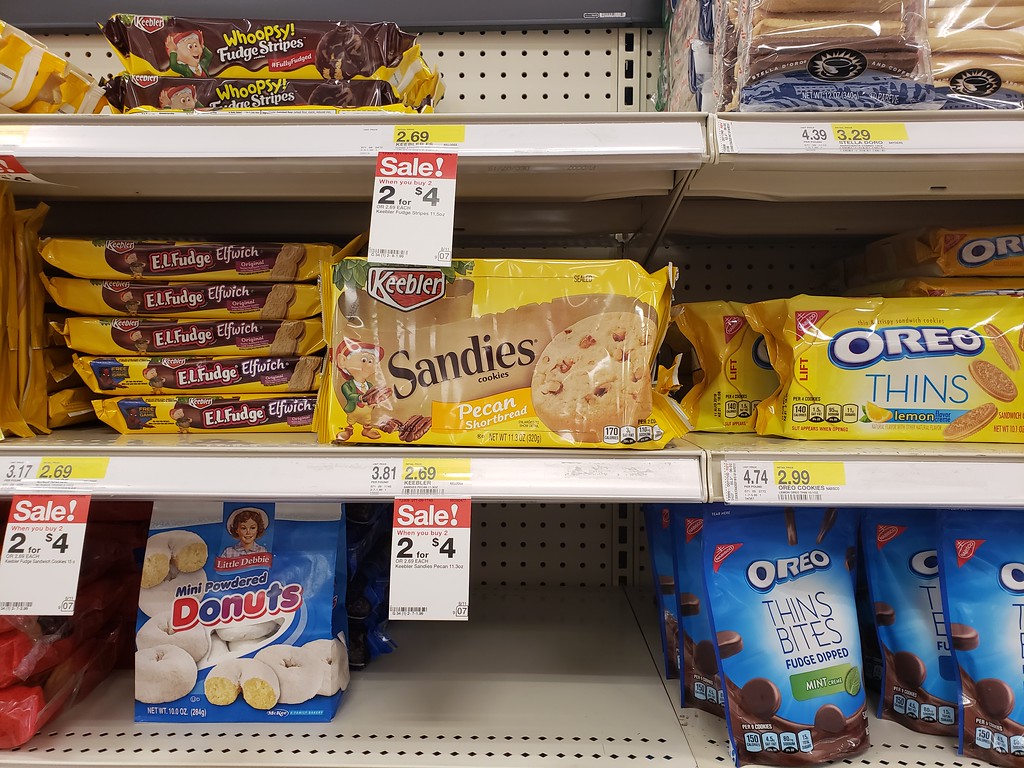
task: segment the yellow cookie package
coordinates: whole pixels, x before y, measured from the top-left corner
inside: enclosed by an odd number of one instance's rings
[[[1018,277],[927,277],[901,278],[865,285],[846,291],[848,296],[920,297],[965,296],[1024,296],[1024,276]]]
[[[755,428],[755,407],[778,387],[778,379],[768,358],[763,337],[751,329],[744,315],[745,304],[723,301],[687,303],[677,308],[676,325],[693,346],[700,368],[700,373],[680,404],[692,431],[726,432],[753,432]]]
[[[848,259],[846,265],[847,278],[851,285],[892,278],[934,276],[967,277],[1011,277],[1024,276],[1024,225],[1005,225],[992,227],[952,229],[937,228],[912,232],[891,237],[869,244],[864,253]]]
[[[331,362],[320,393],[317,426],[320,442],[492,446],[662,447],[684,428],[678,414],[664,396],[652,391],[652,371],[668,322],[674,267],[650,274],[631,261],[584,262],[480,259],[454,262],[452,268],[409,268],[370,265],[363,259],[350,258],[325,269],[322,279],[324,315]]]
[[[169,396],[143,396],[100,399],[92,401],[96,414],[101,420],[123,434],[158,433],[187,434],[194,433],[277,432],[311,432],[317,396],[311,395],[258,395],[177,397]]]
[[[780,389],[758,406],[757,431],[762,434],[811,439],[1019,442],[1024,434],[1024,400],[1019,391],[1024,384],[1021,363],[1024,347],[1024,306],[1016,297],[981,297],[876,299],[801,296],[749,305],[746,315],[755,330],[764,334],[771,359],[781,381]]]

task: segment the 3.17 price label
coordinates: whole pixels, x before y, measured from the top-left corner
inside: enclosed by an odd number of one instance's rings
[[[72,615],[74,607],[90,502],[90,496],[14,496],[12,502],[0,557],[0,615]]]
[[[730,503],[815,503],[837,500],[846,488],[846,468],[844,462],[806,461],[733,461],[727,460],[722,462],[723,497]]]
[[[446,267],[451,265],[457,168],[458,155],[449,153],[423,152],[382,152],[378,154],[368,248],[368,262],[393,265]]]
[[[469,553],[471,526],[471,501],[467,499],[395,499],[394,507],[389,619],[450,620],[467,620],[469,603]]]
[[[10,459],[5,466],[0,462],[0,490],[27,491],[79,491],[90,488],[106,477],[110,461],[109,457],[44,457],[40,458]]]

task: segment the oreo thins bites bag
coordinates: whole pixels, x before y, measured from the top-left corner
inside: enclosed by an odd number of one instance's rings
[[[336,265],[325,266],[321,284],[331,363],[322,388],[317,417],[320,442],[537,447],[661,448],[682,430],[681,418],[668,398],[654,390],[651,373],[668,324],[673,266],[650,274],[632,261],[561,261],[480,259],[454,262],[450,268],[418,268],[371,265],[363,258],[346,258]]]
[[[1024,766],[1024,612],[1024,534],[1020,526],[1020,511],[950,511],[940,513],[941,579],[950,641],[959,670],[961,711],[960,750],[964,754],[1001,766]]]
[[[939,578],[939,531],[935,510],[880,509],[864,511],[862,521],[863,551],[878,637],[883,659],[882,695],[879,702],[878,717],[895,721],[917,732],[942,735],[956,734],[957,673],[947,637],[947,628],[942,606]]]
[[[671,680],[680,675],[680,642],[677,599],[670,511],[667,506],[655,504],[644,504],[643,510],[655,590],[658,603],[665,676]]]
[[[349,681],[345,609],[346,571],[344,557],[345,539],[341,505],[310,503],[157,503],[146,548],[140,593],[135,656],[135,718],[137,722],[230,722],[331,721]]]
[[[713,628],[716,634],[719,668],[726,691],[726,718],[736,763],[795,766],[849,757],[869,747],[852,568],[856,565],[857,514],[850,510],[800,508],[787,510],[720,506],[707,511],[704,522],[704,568]]]
[[[723,716],[724,694],[722,690],[715,652],[715,640],[705,594],[702,556],[703,534],[703,505],[669,505],[674,549],[676,596],[678,614],[681,693],[681,706],[701,709],[718,716]]]

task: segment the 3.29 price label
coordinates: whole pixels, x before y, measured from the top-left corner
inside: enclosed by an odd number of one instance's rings
[[[0,557],[0,615],[71,615],[74,611],[78,580],[90,502],[90,496],[42,496],[15,496],[12,501]]]
[[[471,501],[467,499],[395,499],[394,508],[389,619],[454,620],[468,620],[469,594],[469,555],[471,524]]]

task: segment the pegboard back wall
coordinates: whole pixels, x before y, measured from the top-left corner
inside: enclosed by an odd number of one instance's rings
[[[633,505],[597,503],[557,503],[490,502],[474,504],[471,552],[471,582],[481,586],[504,587],[591,587],[630,586],[634,584],[635,528]]]
[[[656,87],[663,34],[661,30],[631,29],[549,30],[423,33],[420,38],[426,61],[442,71],[447,91],[438,112],[499,113],[603,113],[653,110],[653,94]],[[108,77],[120,71],[120,64],[102,35],[43,34],[38,36],[48,47],[97,78]]]
[[[746,302],[793,296],[802,293],[819,293],[834,294],[842,291],[841,260],[863,248],[863,240],[830,239],[826,240],[803,240],[687,242],[674,238],[661,246],[649,269],[670,262],[680,268],[680,275],[674,290],[674,300],[678,302],[723,299]]]

